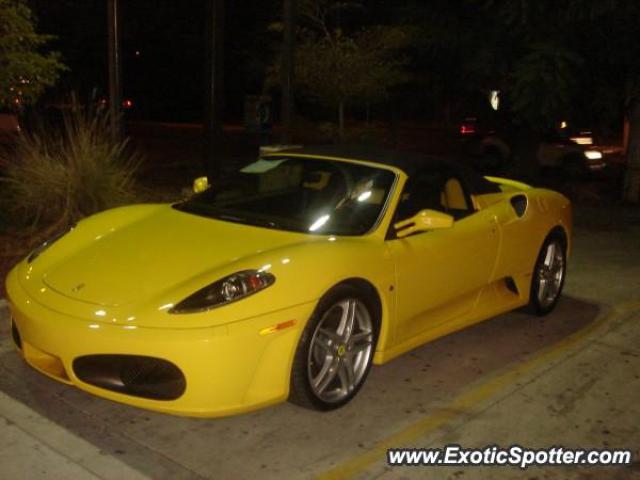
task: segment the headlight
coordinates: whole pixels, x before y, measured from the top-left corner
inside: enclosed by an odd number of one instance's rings
[[[597,160],[602,159],[603,155],[600,151],[593,150],[589,150],[584,152],[585,157],[590,160]]]
[[[267,272],[255,270],[247,270],[235,273],[215,282],[191,295],[170,309],[169,313],[179,314],[186,313],[195,313],[204,311],[231,303],[249,296],[272,285],[275,281],[275,277],[271,274]]]
[[[75,224],[67,229],[57,234],[43,243],[37,247],[28,255],[27,259],[27,263],[31,263],[54,243],[57,241],[69,232],[75,228]]]

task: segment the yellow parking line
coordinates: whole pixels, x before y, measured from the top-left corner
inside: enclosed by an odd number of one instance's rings
[[[513,383],[525,374],[554,359],[619,316],[640,310],[640,301],[636,300],[615,307],[597,319],[590,325],[543,350],[528,362],[517,366],[481,384],[464,394],[457,397],[447,406],[421,419],[402,430],[380,441],[361,454],[351,458],[316,477],[319,480],[347,479],[356,476],[375,462],[385,460],[387,450],[408,445],[413,441],[431,432],[460,415],[468,412],[476,405],[490,398]]]

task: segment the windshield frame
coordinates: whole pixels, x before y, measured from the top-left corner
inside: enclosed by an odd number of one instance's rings
[[[373,234],[380,226],[389,211],[399,183],[400,175],[399,170],[392,166],[371,161],[328,156],[297,154],[293,152],[275,152],[258,156],[256,161],[261,159],[272,160],[283,158],[299,159],[305,161],[324,161],[345,163],[361,165],[369,168],[387,171],[393,175],[393,179],[387,192],[385,200],[375,221],[367,231],[353,234],[312,232],[300,229],[286,228],[281,225],[268,226],[258,222],[252,222],[240,218],[234,219],[232,214],[221,215],[217,216],[203,214],[196,211],[181,208],[182,204],[189,202],[193,196],[171,204],[172,208],[183,213],[195,215],[214,220],[270,230],[320,237],[364,237]],[[241,171],[237,170],[231,174]]]

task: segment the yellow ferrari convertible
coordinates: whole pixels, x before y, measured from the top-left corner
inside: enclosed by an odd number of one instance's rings
[[[329,410],[347,404],[361,389],[373,363],[382,364],[426,342],[507,311],[526,306],[536,315],[552,311],[562,291],[571,240],[571,204],[563,195],[510,180],[479,176],[458,163],[419,155],[341,147],[320,147],[285,151],[267,155],[208,186],[205,178],[194,183],[200,192],[180,203],[128,206],[93,215],[40,246],[10,272],[6,283],[14,343],[26,362],[46,375],[105,398],[144,408],[176,414],[207,416],[235,414],[286,400],[311,408]]]

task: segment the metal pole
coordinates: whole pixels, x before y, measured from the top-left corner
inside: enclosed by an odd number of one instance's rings
[[[283,126],[282,143],[287,144],[291,142],[291,134],[294,110],[294,93],[293,89],[294,73],[294,54],[295,0],[284,0],[283,10],[284,30],[282,65],[281,87],[282,89],[282,122]]]
[[[121,76],[122,76],[120,44],[119,5],[118,0],[108,0],[108,55],[109,77],[109,96],[111,131],[112,137],[115,142],[120,141],[122,137],[121,110],[122,100],[122,89]]]
[[[221,170],[221,164],[220,160],[221,154],[223,98],[223,73],[224,63],[223,59],[224,25],[224,0],[206,0],[206,14],[205,19],[206,23],[205,34],[206,45],[205,52],[205,107],[204,130],[204,165],[207,175],[213,178],[219,177]]]

